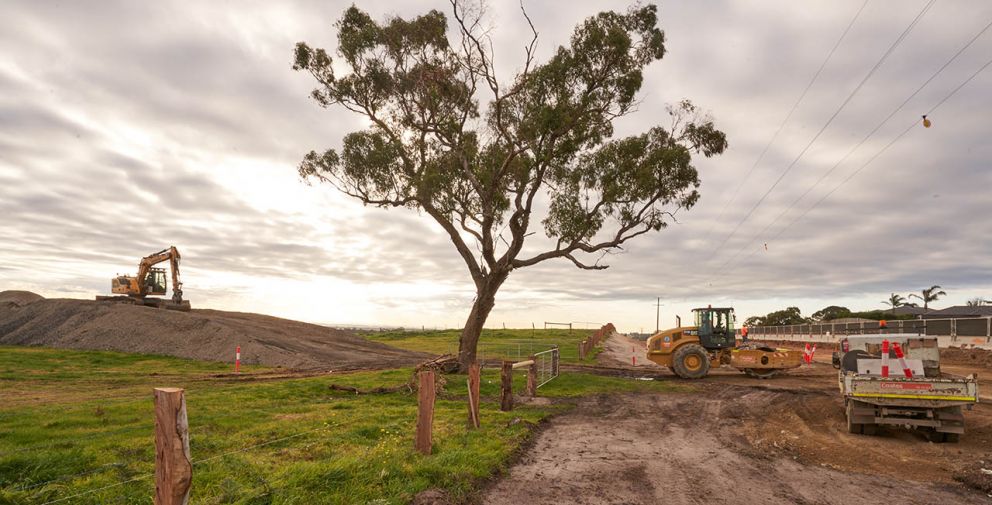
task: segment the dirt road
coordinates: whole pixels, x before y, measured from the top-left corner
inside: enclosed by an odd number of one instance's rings
[[[736,386],[708,388],[701,394],[647,395],[606,395],[584,400],[575,410],[560,417],[538,437],[533,447],[483,499],[483,503],[496,505],[524,503],[539,504],[575,503],[579,504],[814,503],[850,505],[856,503],[928,503],[989,504],[987,495],[954,483],[944,471],[929,478],[917,469],[909,473],[921,479],[885,478],[877,474],[843,469],[867,454],[857,450],[861,441],[847,440],[856,437],[832,429],[808,442],[819,445],[825,437],[841,439],[835,465],[808,460],[803,452],[791,450],[789,445],[811,429],[806,418],[790,429],[783,422],[762,428],[760,420],[797,401],[792,393]],[[915,469],[928,456],[956,452],[956,447],[936,447],[921,440],[909,441],[926,452],[908,460],[871,448],[866,456],[882,464],[893,464],[891,473]],[[891,461],[877,461],[880,456]]]
[[[614,334],[607,339],[603,344],[603,351],[597,356],[597,360],[600,364],[611,365],[620,365],[659,370],[664,370],[664,368],[650,361],[645,358],[645,342],[632,339],[622,334]]]
[[[827,363],[818,363],[770,380],[749,379],[736,371],[721,369],[702,381],[671,380],[693,385],[694,392],[650,395],[605,395],[581,400],[575,409],[553,420],[505,477],[493,485],[482,498],[483,503],[497,505],[521,503],[631,504],[761,503],[766,504],[950,503],[961,504],[992,504],[992,478],[980,470],[992,468],[992,406],[982,403],[966,414],[967,432],[958,444],[932,444],[919,433],[900,428],[884,429],[875,438],[846,433],[842,402],[836,390],[836,371]],[[600,355],[601,361],[630,359],[629,340],[621,338]]]

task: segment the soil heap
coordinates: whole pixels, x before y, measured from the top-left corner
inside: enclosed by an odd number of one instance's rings
[[[74,299],[47,299],[27,291],[2,291],[0,295],[0,344],[35,346],[157,354],[212,361],[233,361],[236,346],[241,346],[242,363],[295,368],[325,368],[332,369],[381,368],[414,365],[428,355],[399,349],[364,339],[350,332],[317,325],[257,314],[211,310],[180,312],[125,304]]]

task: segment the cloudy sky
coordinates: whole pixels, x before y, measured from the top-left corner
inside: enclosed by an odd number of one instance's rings
[[[460,327],[473,297],[471,281],[457,253],[436,225],[413,211],[366,208],[326,187],[301,183],[295,168],[305,152],[339,146],[344,134],[363,127],[361,119],[343,110],[322,110],[307,98],[314,82],[290,68],[296,41],[334,49],[334,22],[351,2],[46,2],[4,1],[0,55],[0,289],[26,289],[51,297],[90,297],[107,292],[113,274],[134,272],[138,258],[174,243],[184,255],[184,289],[194,306],[260,312],[317,322]],[[664,105],[688,97],[711,113],[731,144],[724,156],[699,160],[702,200],[667,230],[636,240],[602,272],[579,271],[565,261],[515,271],[500,294],[488,326],[527,326],[545,321],[607,322],[628,330],[653,329],[656,297],[662,297],[662,327],[698,304],[734,304],[743,317],[797,304],[806,314],[833,303],[861,309],[878,308],[890,292],[906,293],[938,283],[950,294],[941,304],[959,304],[974,296],[992,297],[992,66],[980,74],[932,111],[933,128],[915,127],[872,158],[992,57],[992,29],[983,34],[854,152],[849,152],[992,20],[992,2],[945,0],[934,3],[813,143],[809,143],[928,2],[871,0],[759,163],[759,157],[863,1],[665,2],[659,7],[669,53],[647,72],[639,112],[619,123],[617,135],[635,134],[665,120]],[[540,34],[539,58],[545,58],[581,20],[603,9],[603,1],[524,2]],[[490,2],[489,15],[497,61],[505,81],[521,66],[526,25],[516,2]],[[359,5],[377,19],[447,9],[447,3],[363,1]],[[775,189],[759,200],[786,170]]]

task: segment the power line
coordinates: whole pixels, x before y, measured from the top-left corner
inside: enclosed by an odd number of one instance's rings
[[[764,157],[794,113],[822,72],[867,5],[869,0],[865,0],[850,21],[840,36],[789,111],[787,115],[778,127],[771,138],[735,189],[730,199],[726,201],[718,216],[710,227],[710,235],[716,223],[720,221],[732,202],[736,199],[740,191]]]
[[[722,273],[725,267],[735,259],[753,243],[753,239],[761,236],[777,223],[814,189],[818,186],[828,177],[858,149],[864,144],[913,99],[921,91],[951,64],[980,37],[992,27],[992,20],[972,37],[968,41],[897,107],[893,110],[826,172],[813,184],[809,187],[772,221],[753,237],[751,241],[746,243],[717,270]]]
[[[850,102],[856,94],[901,43],[937,0],[929,0],[912,21],[868,72],[840,105],[816,134],[785,169],[768,189],[737,224],[730,234],[725,237],[718,247],[713,250],[710,259],[720,252],[729,239],[733,237],[744,223],[765,200],[815,142]]]
[[[870,164],[896,142],[904,136],[915,127],[918,127],[919,121],[915,120],[900,133],[857,169],[851,173],[829,192],[824,195],[811,206],[780,230],[772,239],[776,239],[800,220],[812,211],[841,187],[848,182]],[[936,104],[927,111],[927,115],[931,114],[983,71],[992,65],[992,59],[990,59],[964,81],[956,87]],[[745,259],[753,255],[757,250],[753,250]]]

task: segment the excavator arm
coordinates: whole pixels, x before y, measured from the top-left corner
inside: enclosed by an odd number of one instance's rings
[[[137,277],[139,285],[139,294],[144,297],[147,293],[147,287],[145,280],[149,272],[153,266],[169,260],[171,269],[173,288],[173,301],[177,303],[182,303],[182,294],[179,267],[181,257],[178,251],[174,246],[173,246],[145,257],[140,260]]]

